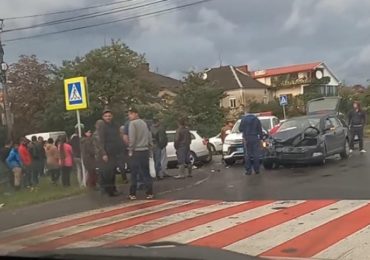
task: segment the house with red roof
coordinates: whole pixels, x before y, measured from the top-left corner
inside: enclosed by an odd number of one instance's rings
[[[271,87],[270,90],[273,97],[278,97],[283,95],[296,96],[311,93],[324,96],[333,96],[337,95],[340,82],[333,72],[328,67],[324,62],[314,62],[312,63],[300,64],[253,71],[249,71],[246,65],[237,67],[238,69],[250,74],[253,78],[266,85]]]

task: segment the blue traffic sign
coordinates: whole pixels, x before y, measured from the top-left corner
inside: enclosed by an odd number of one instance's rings
[[[71,110],[86,109],[88,104],[87,95],[87,87],[86,78],[84,77],[79,77],[75,78],[67,79],[64,81],[65,89],[65,98],[66,108],[67,110]]]
[[[80,82],[75,82],[77,83],[72,83],[68,84],[68,92],[69,102],[71,105],[82,104],[83,100],[82,97],[82,93],[81,86]]]
[[[285,106],[288,105],[288,97],[285,95],[279,97],[279,101],[281,106]]]

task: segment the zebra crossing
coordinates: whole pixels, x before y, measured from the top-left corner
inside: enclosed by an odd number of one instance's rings
[[[155,200],[151,201],[137,201],[48,220],[0,232],[0,255],[22,251],[46,251],[64,248],[97,247],[111,247],[165,241],[175,242],[197,246],[220,248],[244,254],[267,257],[307,258],[320,259],[370,259],[370,205],[368,200],[303,200],[275,201],[271,200],[230,202],[202,200]]]

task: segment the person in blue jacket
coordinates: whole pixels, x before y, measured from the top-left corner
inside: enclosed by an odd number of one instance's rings
[[[257,116],[250,114],[246,114],[242,119],[239,127],[239,131],[243,134],[244,150],[245,162],[246,175],[252,175],[252,164],[254,170],[256,174],[260,174],[260,145],[263,138],[263,134],[262,127],[261,123]]]
[[[6,160],[7,165],[11,170],[13,172],[14,178],[14,186],[15,190],[19,190],[21,188],[22,178],[22,164],[18,150],[19,144],[20,143],[15,143],[8,156]]]

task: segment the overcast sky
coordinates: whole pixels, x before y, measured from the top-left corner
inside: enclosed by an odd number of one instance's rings
[[[127,21],[99,27],[38,38],[6,43],[5,49],[7,62],[15,62],[20,54],[35,54],[41,59],[60,64],[62,60],[69,59],[110,42],[111,38],[124,40],[136,52],[145,53],[152,69],[174,77],[180,77],[182,73],[191,69],[199,70],[204,68],[227,64],[237,65],[248,64],[252,70],[315,61],[324,61],[340,79],[352,84],[357,83],[366,84],[370,76],[370,1],[366,0],[215,0],[203,4],[167,14],[158,16]],[[0,0],[0,18],[19,16],[79,8],[104,3],[109,3],[113,0]],[[143,8],[139,8],[107,16],[55,26],[3,34],[3,40],[53,31],[94,23],[99,23],[160,10],[175,6],[197,1],[198,0],[169,0]],[[51,20],[75,16],[80,13],[68,13],[57,16],[50,16],[24,20],[5,20],[5,29],[35,24]],[[91,12],[124,6],[155,2],[159,0],[129,0],[125,3],[98,9],[90,9],[84,12]]]

